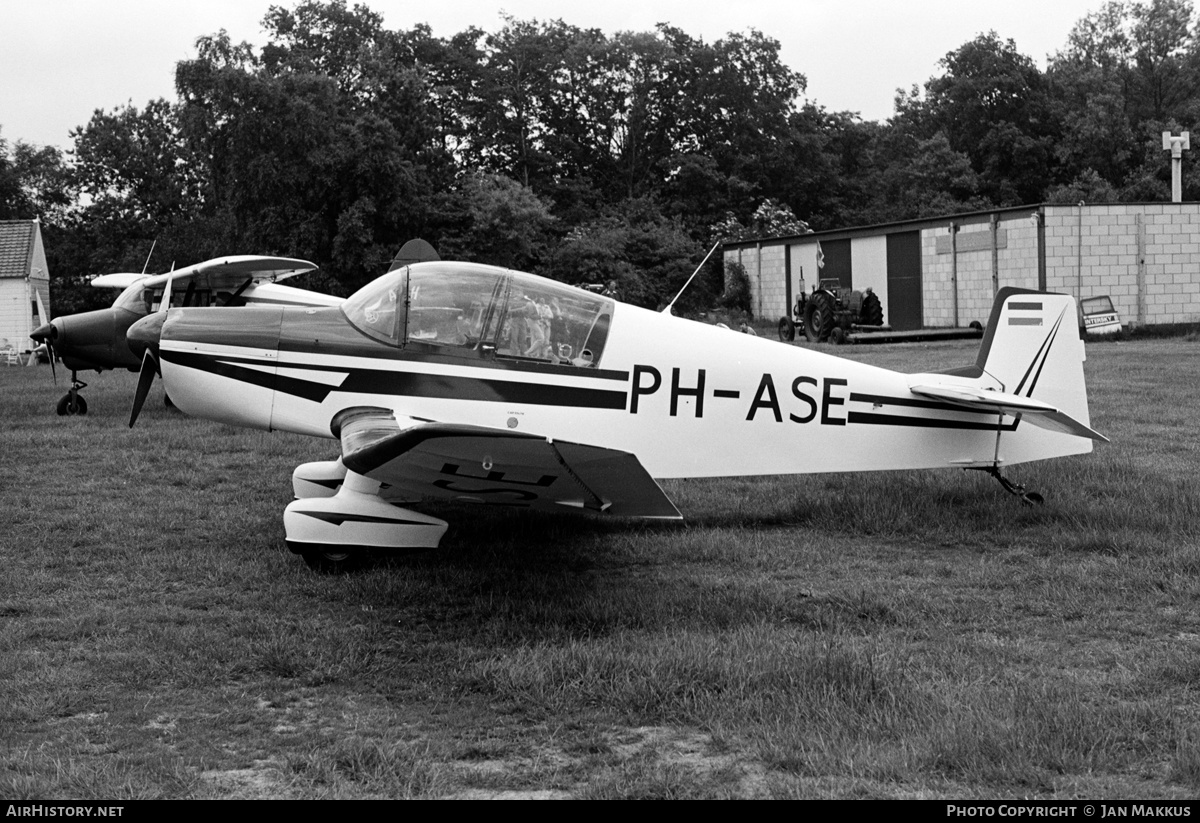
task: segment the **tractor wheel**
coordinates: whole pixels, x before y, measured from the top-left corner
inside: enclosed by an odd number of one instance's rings
[[[827,293],[817,291],[809,297],[805,310],[805,331],[807,339],[811,342],[823,342],[827,340],[834,324],[834,313],[833,302]]]
[[[795,326],[791,319],[785,316],[780,318],[778,325],[778,334],[781,342],[789,342],[794,341],[796,333]]]
[[[874,292],[863,295],[863,298],[859,324],[867,326],[878,326],[883,325],[883,312],[880,299]]]
[[[835,345],[842,345],[845,341],[845,332],[839,325],[831,330],[829,341]]]

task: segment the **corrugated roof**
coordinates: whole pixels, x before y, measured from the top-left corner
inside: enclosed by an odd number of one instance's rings
[[[36,223],[31,220],[9,220],[0,222],[0,278],[29,276],[33,253]]]

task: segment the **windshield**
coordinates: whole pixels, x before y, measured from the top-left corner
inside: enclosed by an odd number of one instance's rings
[[[356,328],[370,336],[392,345],[402,345],[407,267],[389,273],[365,286],[345,301],[342,307],[344,314]]]
[[[589,367],[597,365],[606,342],[611,321],[613,300],[540,277],[477,264],[430,262],[399,269],[369,284],[347,300],[342,309],[352,324],[368,335],[389,344],[424,351]]]
[[[147,313],[147,309],[143,296],[144,285],[139,281],[130,285],[123,290],[112,305],[117,308],[122,308],[142,314]]]
[[[138,281],[125,288],[114,302],[112,306],[143,314],[151,313],[159,310],[163,293],[165,289],[165,282],[153,288],[146,287],[143,281]],[[188,280],[186,284],[173,282],[171,297],[171,307],[192,306],[207,306],[211,304],[211,290],[197,288],[194,280]]]

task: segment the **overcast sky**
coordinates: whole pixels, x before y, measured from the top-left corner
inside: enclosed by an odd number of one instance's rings
[[[429,23],[435,36],[448,37],[472,25],[492,32],[503,25],[502,12],[520,19],[553,20],[606,32],[651,30],[658,22],[667,22],[708,43],[754,27],[779,41],[784,62],[808,78],[807,98],[830,110],[858,112],[866,121],[890,118],[896,89],[922,85],[939,71],[938,60],[978,34],[994,30],[1045,69],[1046,57],[1062,49],[1074,23],[1103,4],[1104,0],[1008,0],[996,3],[967,3],[960,0],[739,0],[608,0],[578,5],[548,0],[367,0],[366,5],[383,15],[386,27],[407,29],[419,23]],[[71,148],[69,130],[87,123],[95,109],[109,110],[130,103],[139,108],[158,97],[174,100],[174,64],[195,56],[195,38],[225,29],[234,41],[265,42],[260,20],[271,5],[293,6],[292,0],[0,0],[0,25],[5,30],[0,55],[0,138]]]

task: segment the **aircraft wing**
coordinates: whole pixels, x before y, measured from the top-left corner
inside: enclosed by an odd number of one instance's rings
[[[409,418],[381,408],[354,408],[341,412],[333,422],[334,431],[341,440],[343,462],[348,469],[385,483],[395,491],[414,496],[517,506],[547,511],[579,509],[627,517],[682,519],[679,511],[631,453],[508,430]]]
[[[989,411],[1021,417],[1031,424],[1047,429],[1099,441],[1108,442],[1106,437],[1052,405],[1027,397],[963,385],[910,385],[910,389],[914,394],[979,411]]]
[[[275,282],[316,269],[317,265],[304,260],[279,257],[251,255],[237,255],[209,260],[170,272],[151,275],[141,275],[130,273],[117,273],[95,277],[91,282],[92,286],[122,288],[140,280],[149,288],[162,288],[170,278],[173,291],[190,281],[195,281],[198,287],[210,289],[215,293],[222,290],[233,291],[244,285],[248,279],[254,285]]]
[[[89,282],[92,287],[103,288],[125,289],[130,285],[138,281],[154,276],[140,273],[128,272],[121,272],[94,276]]]

